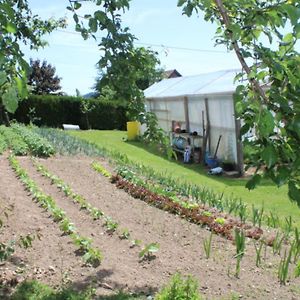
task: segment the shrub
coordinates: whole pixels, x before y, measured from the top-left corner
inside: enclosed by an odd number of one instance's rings
[[[35,124],[39,126],[56,127],[62,127],[62,124],[74,124],[79,125],[81,129],[88,129],[89,126],[94,129],[110,130],[113,129],[125,129],[126,122],[127,120],[125,115],[126,111],[126,106],[117,103],[101,101],[96,99],[84,99],[80,97],[49,95],[30,95],[29,97],[21,102],[16,112],[11,117],[24,124],[29,124],[32,117],[30,112],[34,111],[35,116]],[[89,101],[89,106],[94,107],[88,112],[84,111],[82,108],[87,101]]]

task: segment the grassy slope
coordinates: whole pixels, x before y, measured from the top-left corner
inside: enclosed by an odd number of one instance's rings
[[[215,177],[206,175],[206,171],[202,169],[199,165],[184,165],[180,162],[170,161],[154,153],[156,152],[148,149],[137,142],[124,142],[122,138],[126,138],[126,132],[114,131],[81,131],[70,133],[73,135],[85,139],[98,145],[112,150],[116,150],[127,155],[129,159],[142,163],[151,167],[160,172],[165,172],[172,175],[180,180],[189,182],[208,187],[218,192],[223,192],[237,196],[242,198],[245,202],[259,206],[264,203],[265,209],[275,211],[280,217],[292,216],[294,220],[299,220],[296,225],[300,225],[300,209],[295,205],[290,202],[287,196],[287,188],[283,187],[279,188],[266,181],[259,187],[252,191],[248,191],[245,187],[245,179],[230,179],[222,177]]]

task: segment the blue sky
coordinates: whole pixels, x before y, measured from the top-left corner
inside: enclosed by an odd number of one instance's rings
[[[228,53],[223,46],[214,47],[214,38],[215,26],[204,21],[202,15],[189,18],[182,15],[181,9],[177,7],[177,0],[132,0],[130,10],[123,15],[123,22],[138,39],[136,43],[137,46],[160,45],[150,47],[159,53],[162,67],[166,69],[176,69],[183,75],[193,75],[217,70],[239,68],[239,63],[233,53]],[[99,59],[101,54],[97,46],[97,42],[93,40],[84,41],[79,34],[75,33],[73,20],[71,14],[67,12],[66,7],[69,1],[63,0],[42,1],[38,0],[29,0],[33,12],[44,18],[55,17],[67,17],[68,25],[67,29],[56,31],[45,37],[50,46],[36,52],[23,47],[23,51],[27,59],[31,58],[44,60],[56,67],[57,74],[62,78],[61,85],[64,92],[74,96],[76,88],[83,94],[90,92],[94,84],[97,73],[95,65]],[[93,12],[94,5],[90,3],[83,8],[80,14],[84,14]],[[101,36],[100,32],[97,36]]]

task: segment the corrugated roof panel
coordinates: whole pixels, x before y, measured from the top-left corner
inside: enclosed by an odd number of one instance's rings
[[[209,94],[234,91],[237,85],[233,83],[234,79],[239,70],[224,70],[226,71],[221,71],[210,73],[169,79],[165,79],[151,86],[144,91],[146,99],[147,98],[176,97],[176,96],[193,95]]]

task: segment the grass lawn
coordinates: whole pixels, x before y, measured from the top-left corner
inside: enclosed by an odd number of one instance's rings
[[[124,142],[124,138],[127,138],[126,132],[114,131],[107,131],[91,130],[89,131],[77,131],[71,132],[72,135],[87,140],[96,144],[109,150],[114,150],[127,155],[129,159],[151,167],[159,172],[165,172],[182,181],[187,181],[198,185],[205,186],[217,192],[223,192],[226,194],[233,194],[239,197],[248,204],[255,204],[258,208],[264,203],[265,210],[273,211],[282,218],[292,216],[298,226],[300,226],[300,209],[288,199],[286,186],[278,188],[270,182],[265,180],[259,187],[249,192],[245,187],[246,179],[232,179],[228,178],[211,176],[206,174],[208,170],[204,170],[200,165],[185,165],[180,161],[170,161],[160,155],[154,149],[150,149],[139,142]]]

